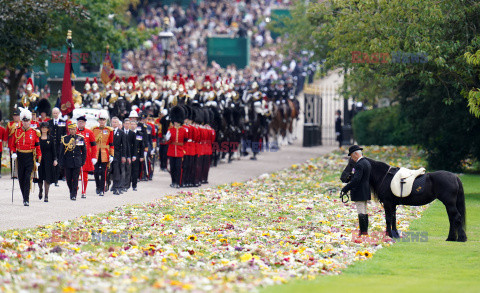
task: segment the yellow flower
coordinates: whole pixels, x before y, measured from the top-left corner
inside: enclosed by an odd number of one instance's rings
[[[117,253],[114,252],[110,255],[113,257],[117,257],[118,256]]]
[[[219,241],[223,243],[227,243],[229,241],[227,239],[223,238],[219,240]]]
[[[360,251],[357,251],[356,256],[364,256],[364,252]]]
[[[79,269],[88,269],[88,266],[86,265],[83,265],[79,266]]]
[[[166,214],[163,219],[163,220],[168,221],[173,221],[173,217],[169,214]]]
[[[365,257],[370,258],[374,255],[368,251],[365,251],[364,254]]]
[[[76,292],[75,288],[68,286],[69,287],[64,287],[62,291],[65,292]]]
[[[248,253],[244,253],[246,254],[243,254],[240,258],[242,262],[247,262],[251,260],[253,258],[252,254]]]
[[[193,287],[191,284],[184,284],[182,287],[182,289],[186,290],[190,290],[194,288]]]
[[[188,238],[189,240],[196,241],[197,239],[198,238],[194,235],[190,235]]]
[[[16,236],[20,235],[19,234],[18,231],[14,231],[13,235]]]

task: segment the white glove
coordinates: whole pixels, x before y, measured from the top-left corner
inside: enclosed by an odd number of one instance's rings
[[[92,158],[91,161],[94,166],[97,162],[97,159],[96,158]]]
[[[144,157],[147,157],[148,153],[147,151],[144,151]]]
[[[12,153],[11,157],[13,161],[14,160],[17,158],[17,154],[16,153]]]
[[[109,163],[112,163],[113,159],[114,159],[113,156],[109,156]]]
[[[36,162],[37,169],[40,165],[40,163]]]
[[[8,147],[4,147],[3,150],[4,152],[8,152],[9,150],[9,148]]]
[[[155,150],[152,150],[150,154],[153,156],[154,154],[155,156]]]

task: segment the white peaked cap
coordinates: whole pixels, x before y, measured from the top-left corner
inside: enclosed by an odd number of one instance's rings
[[[24,120],[22,119],[27,118],[29,120],[33,119],[32,118],[32,112],[27,109],[21,107],[19,108],[20,110],[20,120]]]

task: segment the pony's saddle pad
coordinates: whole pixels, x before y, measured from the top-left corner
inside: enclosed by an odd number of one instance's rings
[[[390,186],[393,194],[398,197],[405,197],[411,195],[412,187],[416,178],[421,175],[425,174],[425,168],[421,168],[417,170],[412,170],[402,167],[397,171],[392,180]]]

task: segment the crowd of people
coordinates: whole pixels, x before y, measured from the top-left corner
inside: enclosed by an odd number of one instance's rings
[[[39,197],[47,202],[50,184],[58,185],[58,179],[67,180],[71,200],[75,200],[79,189],[86,198],[89,173],[94,175],[96,194],[102,197],[108,190],[117,195],[130,189],[137,190],[137,181],[152,180],[157,161],[161,171],[170,172],[173,187],[196,187],[208,182],[209,168],[223,161],[231,162],[236,158],[252,153],[251,159],[256,160],[260,151],[279,147],[277,139],[271,144],[268,137],[281,136],[291,144],[294,137],[293,122],[297,120],[300,109],[296,96],[301,90],[307,76],[311,79],[317,67],[317,63],[310,63],[308,54],[282,54],[278,43],[271,37],[267,25],[272,7],[288,5],[290,1],[194,1],[185,9],[178,5],[162,6],[155,2],[135,11],[134,15],[140,27],[150,28],[161,27],[174,33],[175,39],[169,59],[169,75],[163,72],[163,50],[159,37],[154,35],[139,49],[124,52],[121,68],[133,75],[118,78],[104,86],[95,79],[86,81],[84,89],[79,91],[72,86],[74,108],[98,109],[94,127],[88,130],[86,121],[93,118],[85,116],[62,115],[59,102],[52,111],[46,92],[47,88],[41,94],[30,79],[21,88],[18,106],[2,137],[7,142],[12,165],[12,176],[18,177],[25,205],[29,205],[30,181],[39,185]],[[215,35],[237,36],[251,38],[251,64],[242,70],[232,65],[222,68],[214,62],[207,64],[206,37]]]
[[[278,83],[265,93],[255,81],[249,86],[243,81],[235,81],[230,78],[205,76],[200,87],[192,75],[185,78],[179,74],[170,78],[166,76],[160,79],[146,74],[141,81],[135,76],[129,76],[126,83],[118,78],[112,87],[108,85],[100,90],[95,78],[92,84],[87,82],[83,93],[74,99],[79,108],[99,109],[94,119],[98,125],[88,129],[85,124],[90,118],[83,114],[75,116],[73,111],[62,117],[60,108],[52,108],[47,99],[41,99],[33,91],[33,81],[28,81],[25,95],[21,98],[5,132],[5,139],[8,143],[13,177],[18,178],[25,205],[29,205],[30,182],[39,184],[39,198],[47,201],[51,183],[56,185],[61,177],[65,179],[70,191],[70,199],[75,200],[80,189],[82,198],[86,197],[89,173],[94,175],[96,194],[102,197],[108,190],[119,196],[130,188],[137,190],[138,180],[152,180],[157,160],[161,170],[171,174],[171,188],[196,187],[208,182],[209,166],[216,166],[221,159],[230,162],[251,150],[254,160],[268,141],[269,124],[281,109],[286,109],[281,114],[282,119],[294,119],[290,112],[298,111],[298,104],[295,99],[293,78]]]
[[[195,76],[214,75],[230,76],[238,80],[244,79],[248,82],[255,80],[259,83],[272,79],[274,80],[285,79],[290,75],[297,77],[301,87],[307,71],[315,70],[308,61],[308,56],[298,56],[293,53],[284,56],[281,49],[282,43],[281,39],[274,40],[266,26],[271,19],[271,10],[275,7],[287,7],[291,1],[207,1],[198,2],[193,0],[187,8],[177,5],[164,6],[158,2],[150,4],[136,11],[135,17],[140,28],[157,28],[164,29],[164,23],[175,36],[175,41],[168,60],[170,69],[175,72],[185,76],[191,74]],[[207,61],[207,38],[216,35],[231,37],[246,37],[251,39],[250,64],[244,69],[238,69],[233,65],[222,68],[214,62],[209,65]],[[141,48],[125,52],[122,62],[122,69],[140,75],[146,72],[155,75],[164,75],[163,69],[164,55],[161,41],[158,36],[154,35]]]

